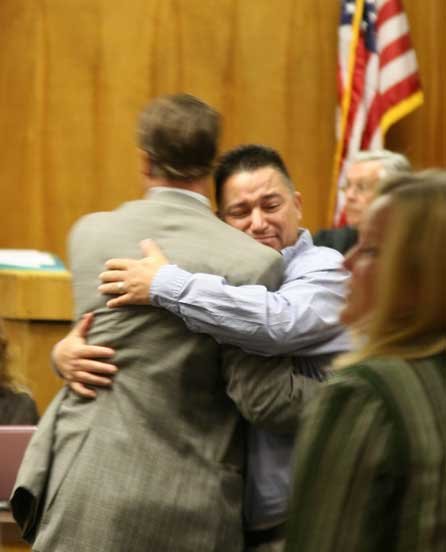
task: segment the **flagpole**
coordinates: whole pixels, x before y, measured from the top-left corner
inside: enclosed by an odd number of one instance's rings
[[[329,215],[328,226],[332,226],[336,207],[336,203],[338,188],[338,182],[342,157],[345,135],[351,103],[352,85],[354,71],[356,58],[355,54],[357,48],[365,0],[356,0],[355,5],[355,11],[352,26],[352,38],[349,53],[348,76],[342,100],[340,133],[336,148],[332,179],[332,184],[329,203]]]

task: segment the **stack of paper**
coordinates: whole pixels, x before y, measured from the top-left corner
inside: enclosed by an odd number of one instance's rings
[[[14,268],[29,269],[62,270],[64,269],[63,263],[55,256],[49,253],[36,250],[26,249],[0,249],[0,269]]]

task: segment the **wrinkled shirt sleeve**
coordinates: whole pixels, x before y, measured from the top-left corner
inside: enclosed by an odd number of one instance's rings
[[[285,354],[326,354],[349,349],[349,340],[338,321],[338,315],[344,298],[347,273],[341,269],[315,270],[290,278],[277,292],[270,292],[262,285],[231,286],[220,276],[205,274],[192,274],[174,265],[166,265],[161,269],[152,283],[151,298],[153,304],[165,308],[183,319],[191,331],[212,335],[218,342],[238,346],[247,352],[266,356]]]

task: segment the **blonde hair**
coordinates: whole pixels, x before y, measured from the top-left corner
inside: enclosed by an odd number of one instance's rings
[[[22,391],[29,392],[25,385],[24,378],[12,374],[9,368],[8,347],[8,341],[4,322],[0,317],[0,388],[7,388],[16,391]]]
[[[363,325],[361,330],[367,339],[358,351],[341,357],[336,366],[341,367],[374,356],[395,356],[406,359],[426,357],[446,349],[446,257],[443,252],[446,241],[446,171],[432,170],[393,177],[382,187],[380,195],[388,195],[391,215],[385,241],[382,246],[377,276],[378,293],[373,311]]]
[[[7,349],[8,343],[4,323],[2,319],[0,319],[0,387],[10,387],[12,383],[12,377],[8,369],[7,362]]]

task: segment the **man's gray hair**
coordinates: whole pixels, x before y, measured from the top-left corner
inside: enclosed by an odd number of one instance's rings
[[[407,157],[402,154],[383,149],[382,150],[360,151],[351,158],[350,163],[351,164],[373,161],[379,161],[383,168],[385,174],[381,175],[381,177],[385,177],[395,173],[410,172],[413,170]]]

